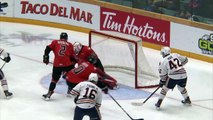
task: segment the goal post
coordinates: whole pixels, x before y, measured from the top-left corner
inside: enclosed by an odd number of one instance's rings
[[[142,46],[142,42],[141,38],[116,32],[112,32],[106,31],[107,32],[90,31],[89,34],[89,46],[96,52],[100,59],[103,65],[105,70],[110,73],[114,77],[118,80],[118,83],[123,83],[123,84],[137,88],[147,88],[156,87],[158,84],[159,78],[157,74],[153,71],[148,62],[144,54]]]

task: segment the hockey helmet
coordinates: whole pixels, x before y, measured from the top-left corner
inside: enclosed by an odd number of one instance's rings
[[[89,76],[88,81],[93,82],[98,82],[98,77],[97,73],[91,73]]]
[[[74,50],[75,54],[77,54],[81,51],[82,47],[82,44],[78,42],[75,42],[73,45]]]
[[[64,32],[63,31],[60,35],[60,39],[64,39],[67,40],[68,38],[68,34]]]
[[[168,47],[163,47],[161,50],[161,54],[163,57],[163,58],[170,54],[171,52],[170,48]]]

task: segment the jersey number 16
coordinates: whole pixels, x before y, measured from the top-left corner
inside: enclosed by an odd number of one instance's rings
[[[84,98],[95,99],[96,95],[97,95],[97,91],[95,89],[89,88],[88,87],[84,90],[86,90],[85,94],[83,96]]]

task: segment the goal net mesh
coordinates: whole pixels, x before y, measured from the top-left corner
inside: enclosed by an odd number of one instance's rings
[[[90,31],[89,36],[89,44],[97,54],[99,57],[104,67],[105,71],[114,77],[118,82],[119,83],[123,84],[137,88],[145,88],[154,87],[158,84],[159,80],[158,75],[153,71],[148,62],[144,54],[142,46],[142,41],[141,39],[137,37],[119,33],[115,32],[108,32],[110,31],[104,32]]]

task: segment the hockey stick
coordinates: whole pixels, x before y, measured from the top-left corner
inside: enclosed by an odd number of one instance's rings
[[[1,67],[0,69],[1,71],[3,67],[4,67],[6,63],[5,61],[4,63]]]
[[[4,63],[1,67],[0,69],[2,70],[3,66],[4,67],[6,63],[5,61]],[[3,58],[0,57],[0,59],[4,60],[3,59]]]
[[[132,105],[139,106],[144,105],[142,104],[146,103],[147,100],[152,96],[154,95],[152,94],[156,94],[155,93],[160,87],[159,85],[156,90],[153,92],[151,92],[153,93],[149,95],[142,103],[140,101],[139,103],[133,102]]]
[[[132,118],[122,107],[114,98],[109,92],[108,94],[117,105],[122,109],[131,120],[145,120],[143,118],[135,119]]]

